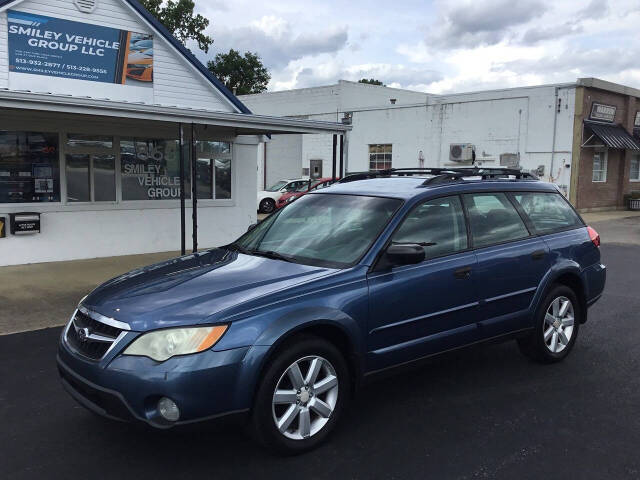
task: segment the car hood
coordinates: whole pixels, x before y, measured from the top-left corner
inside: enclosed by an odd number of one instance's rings
[[[172,326],[191,325],[222,320],[226,312],[233,308],[235,314],[241,311],[243,305],[251,303],[252,308],[263,296],[266,303],[271,294],[332,273],[332,269],[299,264],[262,257],[247,255],[222,249],[215,249],[195,254],[176,258],[157,264],[135,270],[115,278],[98,287],[81,302],[85,307],[106,316],[129,324],[134,331],[144,331]]]

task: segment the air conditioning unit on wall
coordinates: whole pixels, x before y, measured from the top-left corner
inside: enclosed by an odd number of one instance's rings
[[[455,162],[471,162],[473,158],[474,145],[467,143],[463,143],[461,144],[450,144],[450,153],[449,160]]]

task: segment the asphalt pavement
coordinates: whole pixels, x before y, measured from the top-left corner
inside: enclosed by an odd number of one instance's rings
[[[606,245],[602,248],[604,262],[608,265],[608,282],[604,297],[590,310],[588,323],[581,328],[575,350],[564,363],[547,366],[535,364],[520,355],[514,342],[462,351],[372,382],[361,390],[340,427],[325,445],[305,455],[288,458],[275,457],[257,446],[235,425],[210,424],[169,431],[156,431],[145,427],[100,419],[76,404],[61,388],[54,363],[60,327],[0,337],[0,479],[127,479],[132,478],[179,479],[183,478],[242,479],[298,478],[303,479],[405,479],[546,478],[615,479],[640,478],[640,294],[638,290],[640,246]]]

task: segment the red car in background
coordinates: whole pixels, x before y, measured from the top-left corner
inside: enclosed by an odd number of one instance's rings
[[[339,178],[334,179],[331,177],[322,178],[309,180],[309,182],[304,184],[295,191],[283,194],[276,203],[276,208],[279,209],[292,202],[298,198],[313,190],[317,190],[328,187],[339,180]]]

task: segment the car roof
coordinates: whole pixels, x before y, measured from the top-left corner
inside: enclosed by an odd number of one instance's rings
[[[406,200],[418,196],[430,196],[429,194],[441,194],[466,193],[488,191],[536,191],[557,193],[559,189],[553,184],[537,180],[507,179],[488,179],[473,178],[431,185],[423,184],[434,176],[390,176],[359,180],[343,183],[338,183],[312,194],[344,194],[373,196],[397,198]]]

